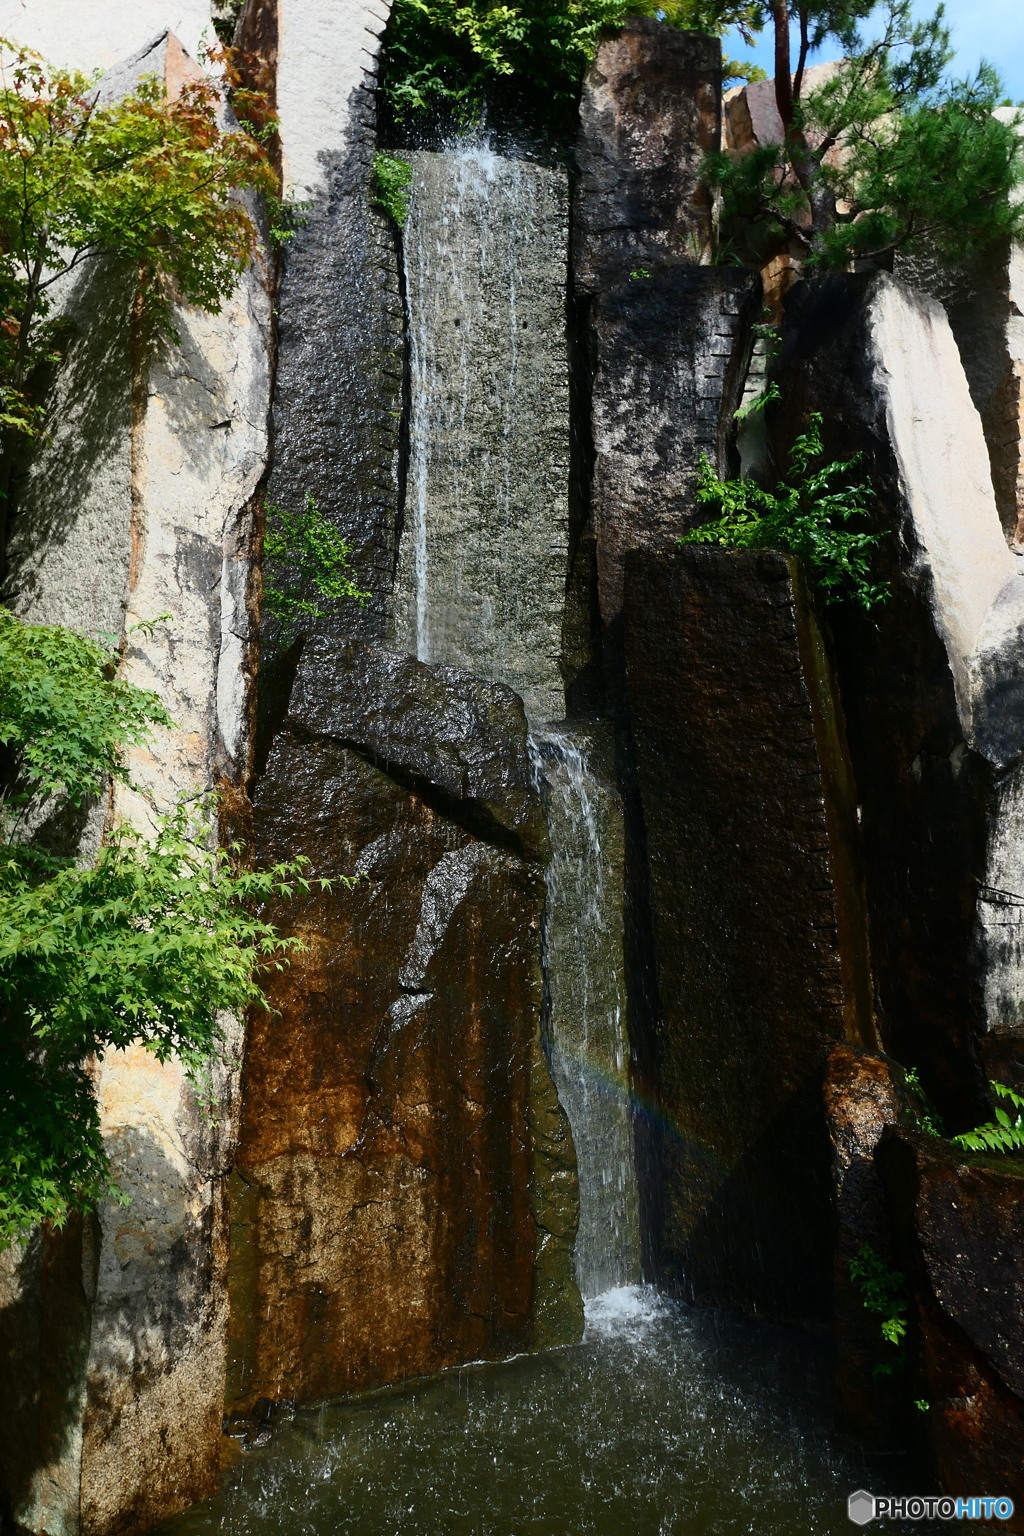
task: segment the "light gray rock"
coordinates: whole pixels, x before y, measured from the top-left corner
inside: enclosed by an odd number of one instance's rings
[[[898,258],[895,270],[898,277],[939,299],[948,313],[976,408],[980,414],[991,461],[994,488],[1005,535],[1019,549],[1024,527],[1024,246],[1002,244],[949,267],[926,254]],[[999,108],[994,115],[1006,123],[1016,123],[1018,133],[1024,134],[1024,115],[1017,108]]]
[[[61,308],[77,331],[51,397],[49,434],[30,465],[15,507],[9,582],[14,609],[28,619],[103,631],[124,641],[124,677],[159,693],[176,724],[129,754],[137,792],[116,786],[108,812],[146,829],[154,812],[247,778],[253,652],[251,574],[254,493],[266,469],[270,383],[271,304],[266,253],[260,251],[218,315],[176,309],[177,341],[165,340],[151,359],[143,353],[131,314],[131,278],[108,264],[87,269],[65,290]],[[228,1057],[212,1072],[216,1109],[204,1111],[178,1063],[160,1064],[143,1049],[108,1054],[96,1070],[101,1119],[115,1177],[132,1203],[104,1205],[98,1214],[95,1282],[77,1385],[79,1411],[64,1436],[59,1463],[40,1464],[20,1479],[17,1517],[29,1528],[49,1532],[142,1530],[211,1491],[218,1476],[227,1314],[225,1213],[222,1192],[232,1136],[239,1044],[237,1027],[228,1019]],[[169,88],[195,65],[167,35],[114,73],[121,90],[153,61]],[[75,1492],[55,1514],[55,1486]],[[170,614],[152,631],[140,624]],[[98,17],[102,5],[79,8]]]
[[[881,278],[873,288],[868,313],[869,339],[904,500],[904,537],[912,552],[912,578],[927,586],[936,627],[945,646],[967,741],[999,768],[1013,761],[1024,746],[1024,652],[1019,645],[1024,618],[1024,564],[1009,551],[1000,524],[981,419],[973,403],[955,339],[941,304]]]
[[[502,157],[469,143],[450,154],[414,153],[411,210],[403,241],[410,332],[410,452],[391,630],[393,643],[429,662],[447,662],[517,690],[533,720],[560,718],[565,709],[559,656],[568,559],[569,387],[565,326],[568,197],[565,173]]]
[[[0,0],[0,35],[34,49],[55,66],[89,72],[115,66],[148,44],[153,38],[170,28],[192,59],[198,58],[204,39],[216,43],[209,0],[76,0],[72,6],[65,0]]]

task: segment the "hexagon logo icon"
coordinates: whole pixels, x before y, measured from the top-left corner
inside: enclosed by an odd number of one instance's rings
[[[864,1490],[858,1490],[850,1495],[848,1501],[848,1516],[851,1521],[859,1525],[865,1525],[875,1517],[875,1499],[872,1494]]]

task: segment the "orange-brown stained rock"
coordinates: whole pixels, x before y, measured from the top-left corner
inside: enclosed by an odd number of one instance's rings
[[[268,987],[274,1013],[255,1017],[247,1041],[231,1261],[232,1338],[228,1407],[244,1410],[260,1398],[315,1400],[530,1346],[536,1224],[530,1206],[532,1151],[528,1120],[531,1058],[540,1014],[540,866],[486,841],[338,741],[305,734],[294,721],[278,738],[254,802],[260,858],[307,856],[316,877],[359,876],[354,887],[339,882],[272,914],[309,946]]]
[[[884,1187],[874,1159],[874,1151],[886,1127],[899,1121],[902,1105],[890,1063],[883,1058],[841,1042],[830,1051],[824,1087],[824,1105],[831,1146],[837,1226],[834,1274],[835,1406],[840,1427],[862,1443],[889,1450],[903,1440],[905,1390],[902,1381],[886,1370],[896,1363],[892,1347],[881,1335],[878,1315],[864,1308],[862,1293],[850,1275],[850,1264],[866,1244],[892,1269],[899,1267],[893,1253]]]

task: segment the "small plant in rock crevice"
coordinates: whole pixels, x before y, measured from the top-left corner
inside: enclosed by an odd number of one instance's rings
[[[906,1316],[909,1306],[906,1278],[900,1271],[890,1270],[878,1252],[870,1244],[862,1244],[856,1255],[849,1262],[849,1275],[858,1289],[863,1307],[881,1318],[879,1327],[882,1340],[898,1349],[902,1349],[906,1334]],[[897,1361],[890,1360],[877,1364],[872,1373],[877,1376],[892,1375],[896,1369]]]
[[[875,498],[871,486],[851,476],[860,458],[825,462],[822,438],[823,417],[815,412],[789,452],[785,474],[769,489],[750,478],[721,480],[706,454],[702,454],[697,473],[696,498],[699,505],[720,515],[690,531],[679,542],[683,544],[711,544],[730,549],[776,549],[794,554],[806,563],[815,586],[825,604],[848,597],[867,609],[887,600],[889,587],[870,578],[870,557],[883,536],[849,526],[868,515]],[[760,409],[775,397],[770,389],[747,409]]]
[[[1008,1086],[995,1080],[990,1080],[990,1087],[993,1093],[1010,1105],[1017,1113],[1013,1116],[1000,1106],[995,1106],[995,1120],[975,1127],[966,1132],[954,1136],[950,1139],[957,1146],[969,1151],[1015,1154],[1024,1154],[1024,1099]]]
[[[361,607],[371,595],[354,584],[350,559],[352,546],[321,513],[312,494],[307,492],[302,510],[295,512],[270,502],[266,506],[267,523],[264,544],[264,610],[277,626],[278,643],[286,647],[307,627],[328,616],[343,602],[355,601]]]
[[[373,204],[387,214],[399,230],[403,229],[408,217],[413,176],[412,167],[405,159],[379,150],[374,156],[373,167],[373,177],[374,185]]]

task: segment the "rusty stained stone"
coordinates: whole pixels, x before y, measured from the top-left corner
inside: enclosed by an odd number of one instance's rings
[[[436,1370],[456,1362],[510,1353],[529,1346],[536,1226],[530,1205],[531,1141],[528,1122],[531,1058],[540,1006],[539,923],[543,888],[539,867],[479,840],[346,747],[285,732],[279,736],[254,804],[259,853],[266,860],[306,854],[316,876],[358,875],[357,883],[304,897],[275,915],[309,947],[270,982],[271,1013],[254,1018],[247,1045],[232,1258],[231,1407],[244,1410],[261,1397],[311,1401]]]
[[[658,1276],[706,1304],[732,1303],[792,1315],[826,1315],[832,1262],[829,1150],[821,1094],[827,1051],[840,1039],[873,1039],[864,922],[856,871],[849,775],[824,654],[790,560],[776,552],[738,553],[695,547],[628,558],[625,649],[632,729],[646,834],[661,1015],[653,1040],[664,1135],[657,1263]]]
[[[917,1425],[928,1447],[940,1487],[951,1494],[967,1496],[984,1490],[1013,1498],[1017,1512],[1006,1528],[1024,1532],[1024,1163],[1019,1159],[962,1154],[948,1143],[907,1130],[892,1129],[883,1136],[877,1156],[888,1193],[904,1268],[911,1280],[916,1302],[911,1344],[918,1381],[914,1392],[931,1405]]]

